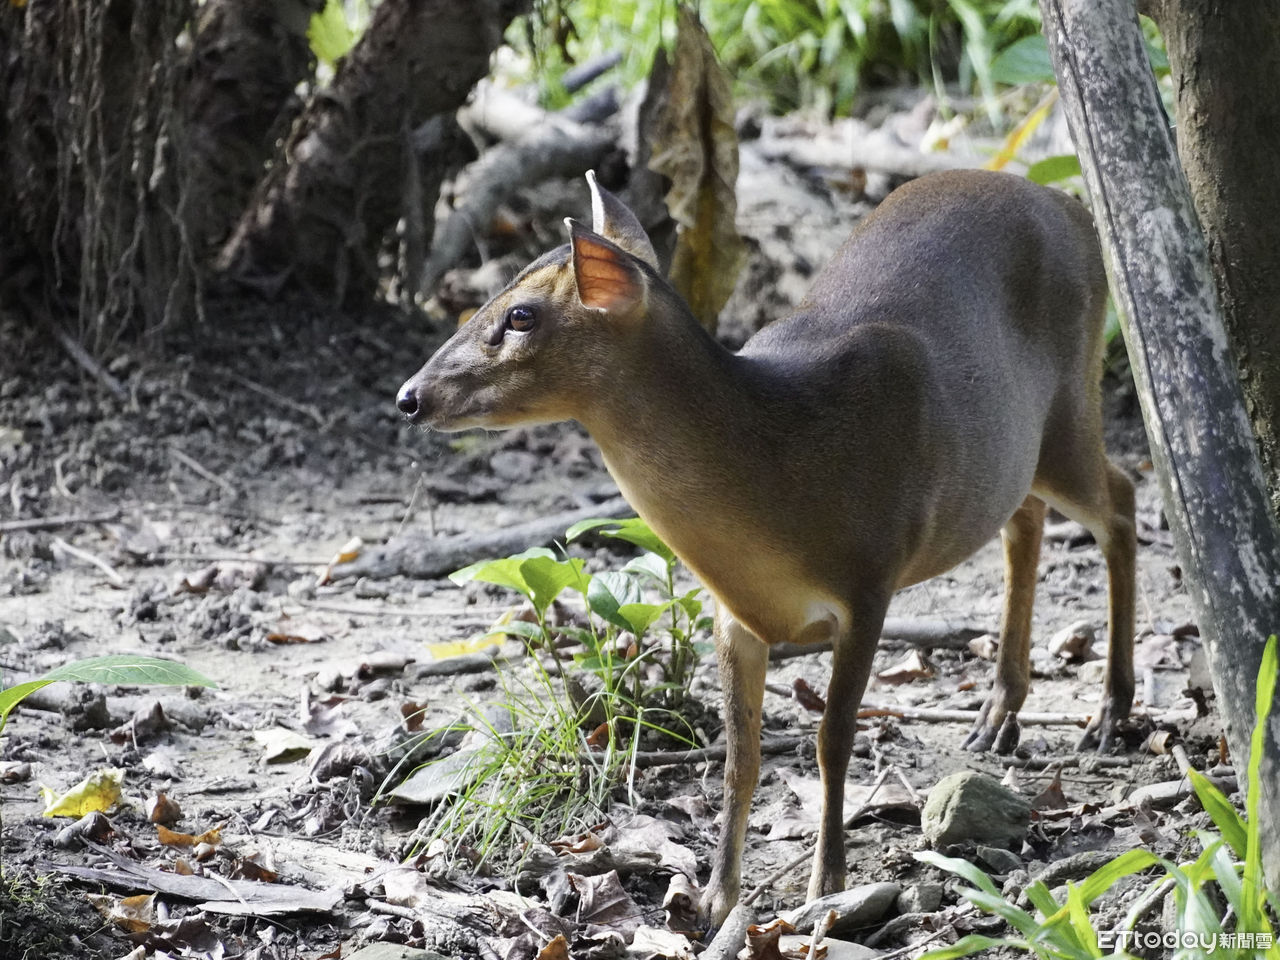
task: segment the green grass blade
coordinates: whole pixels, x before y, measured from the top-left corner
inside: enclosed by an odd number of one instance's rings
[[[1075,935],[1076,940],[1088,955],[1095,958],[1102,956],[1089,912],[1087,903],[1080,894],[1080,888],[1068,881],[1067,888],[1067,905],[1071,928]]]
[[[1115,883],[1124,877],[1155,866],[1165,865],[1165,861],[1148,851],[1136,849],[1128,851],[1101,867],[1089,876],[1079,887],[1080,896],[1086,904],[1090,904],[1112,887]]]
[[[913,854],[916,860],[956,874],[992,896],[1000,897],[1000,892],[987,874],[973,864],[963,859],[943,856],[935,851],[920,851]]]
[[[1272,707],[1278,669],[1277,638],[1274,634],[1266,642],[1260,666],[1255,706],[1256,721],[1251,739],[1247,778],[1248,788],[1246,799],[1247,841],[1239,929],[1248,932],[1265,932],[1270,930],[1270,924],[1260,908],[1265,887],[1262,874],[1262,856],[1260,842],[1261,769],[1267,721]]]
[[[917,960],[954,960],[990,949],[1005,947],[1029,951],[1029,945],[1023,940],[991,937],[978,934],[969,934],[949,946],[935,949],[921,955]]]
[[[1248,842],[1247,827],[1244,820],[1228,799],[1216,785],[1196,769],[1188,769],[1188,775],[1198,799],[1238,858],[1243,859],[1247,856]]]

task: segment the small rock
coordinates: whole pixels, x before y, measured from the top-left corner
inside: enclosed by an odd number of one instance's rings
[[[291,598],[299,600],[307,600],[314,599],[316,594],[315,576],[305,576],[293,580],[286,586],[287,593]]]
[[[977,856],[995,873],[1003,877],[1022,867],[1022,860],[1017,855],[1006,849],[984,845],[979,845],[976,850]]]
[[[366,577],[362,577],[357,580],[354,589],[354,596],[363,599],[385,599],[389,592],[387,587],[383,584]]]
[[[903,889],[896,901],[896,908],[899,914],[932,913],[938,910],[941,905],[944,888],[943,884],[938,882],[921,882]]]
[[[523,483],[528,481],[535,471],[539,463],[539,458],[533,454],[526,451],[506,450],[494,453],[490,459],[490,467],[495,476],[512,483]]]
[[[1047,647],[1050,652],[1061,659],[1073,662],[1078,662],[1094,659],[1092,646],[1096,638],[1095,627],[1088,621],[1078,621],[1053,635],[1048,642]]]
[[[845,933],[877,923],[886,915],[895,902],[902,890],[899,884],[891,882],[881,882],[863,885],[814,900],[785,915],[785,919],[800,933],[811,932],[816,921],[829,911],[834,910],[838,918],[828,931],[831,936],[838,937]]]
[[[1104,658],[1086,662],[1080,665],[1077,675],[1079,682],[1083,685],[1090,687],[1101,684],[1105,675],[1106,662]]]
[[[972,771],[964,771],[951,775],[938,782],[930,792],[921,815],[922,832],[928,842],[937,849],[967,841],[1008,847],[1021,841],[1030,819],[1030,803],[1025,797],[1005,787],[988,775]]]

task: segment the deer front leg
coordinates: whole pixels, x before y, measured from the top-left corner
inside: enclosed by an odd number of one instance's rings
[[[823,792],[823,804],[817,846],[808,891],[808,899],[812,900],[844,889],[846,872],[844,836],[844,786],[856,729],[857,715],[879,640],[891,590],[882,595],[866,596],[851,607],[847,629],[837,629],[833,650],[832,672],[828,688],[826,707],[818,732],[818,756]]]
[[[720,926],[739,899],[742,853],[751,801],[759,778],[761,717],[767,660],[767,645],[719,607],[716,616],[716,646],[724,704],[724,720],[727,749],[725,762],[722,825],[709,882],[701,901],[701,911],[713,927]]]

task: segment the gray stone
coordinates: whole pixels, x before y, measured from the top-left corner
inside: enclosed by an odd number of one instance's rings
[[[944,890],[943,883],[929,881],[918,883],[906,888],[901,892],[896,901],[896,910],[901,914],[932,913],[940,909]]]
[[[976,850],[977,857],[991,870],[1002,877],[1019,869],[1022,865],[1021,858],[1007,849],[985,845],[979,845]]]
[[[838,918],[828,931],[830,935],[838,937],[853,931],[879,922],[891,909],[902,889],[899,884],[891,882],[880,882],[863,885],[814,900],[785,915],[785,919],[795,927],[798,933],[808,933],[812,930],[818,918],[823,916],[829,911],[834,910]]]
[[[1008,847],[1021,842],[1030,819],[1030,804],[1026,798],[1002,785],[991,776],[973,771],[964,771],[951,775],[938,782],[930,792],[921,815],[922,832],[927,841],[936,849],[968,841],[978,844]]]
[[[442,955],[431,951],[394,944],[384,943],[374,943],[360,949],[350,955],[348,960],[449,960]]]

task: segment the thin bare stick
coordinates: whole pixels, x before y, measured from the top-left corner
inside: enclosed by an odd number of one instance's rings
[[[170,446],[170,452],[175,459],[196,474],[220,487],[230,496],[237,496],[237,489],[228,481],[209,470],[175,446]]]
[[[37,530],[48,530],[83,524],[99,524],[115,521],[119,516],[119,511],[111,511],[107,513],[79,515],[63,515],[39,518],[31,518],[0,521],[0,534]]]
[[[128,399],[128,394],[121,382],[98,363],[79,342],[63,331],[55,328],[54,333],[59,342],[76,363],[92,376],[117,398],[123,401]]]
[[[312,558],[279,558],[244,555],[222,555],[187,553],[155,552],[146,555],[146,560],[152,562],[213,563],[250,563],[268,566],[322,566],[328,561]]]
[[[972,710],[919,708],[890,704],[879,704],[864,701],[858,712],[859,719],[869,719],[877,717],[889,717],[927,722],[952,723],[974,723],[978,718],[980,712]],[[1067,726],[1073,725],[1080,726],[1086,725],[1092,715],[1080,713],[1031,712],[1019,712],[1017,716],[1019,722],[1026,725]]]
[[[300,403],[289,398],[268,387],[225,368],[215,368],[215,372],[268,399],[279,405],[309,417],[322,427],[327,426],[327,422],[321,413],[312,406]]]
[[[72,546],[60,537],[54,536],[51,541],[52,546],[56,549],[66,553],[70,556],[92,565],[101,570],[114,585],[121,587],[125,586],[125,580],[110,564],[88,551]]]
[[[727,747],[724,743],[708,747],[684,751],[641,751],[632,756],[634,767],[641,768],[674,765],[691,765],[705,762],[725,760]],[[807,736],[781,738],[761,742],[761,754],[767,756],[790,752],[811,739]]]
[[[741,902],[745,906],[752,904],[779,880],[803,864],[811,860],[817,843],[816,839],[804,846],[803,851],[792,860],[775,871],[749,893]],[[883,785],[893,768],[891,766],[882,769],[866,798],[844,821],[844,828],[847,829],[858,819],[874,808],[873,799]]]

